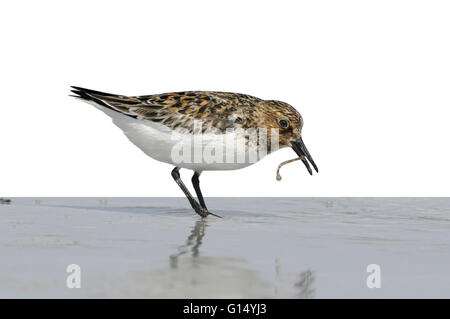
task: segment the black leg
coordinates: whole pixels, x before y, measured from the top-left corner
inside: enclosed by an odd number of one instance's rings
[[[206,206],[203,196],[201,192],[199,178],[201,173],[195,172],[192,178],[192,183],[196,192],[198,199],[202,208],[206,211],[208,215],[212,215],[217,217],[222,218],[221,216],[209,212]]]
[[[182,181],[179,172],[180,167],[176,167],[172,170],[171,174],[174,179],[178,185],[182,190],[189,201],[192,207],[195,211],[198,214],[202,217],[206,217],[208,215],[208,211],[205,209],[203,209],[193,197],[185,185]]]
[[[192,183],[196,193],[201,206],[205,209],[207,210],[207,209],[203,196],[201,192],[199,179],[200,175],[198,172],[195,172],[192,178]]]

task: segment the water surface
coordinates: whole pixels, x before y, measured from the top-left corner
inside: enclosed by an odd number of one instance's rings
[[[121,297],[128,298],[368,298],[450,298],[450,198],[208,198],[207,203],[211,211],[225,217],[221,220],[212,216],[203,221],[190,209],[186,198],[12,198],[10,204],[0,204],[0,298],[45,298],[49,297],[66,298],[92,297],[101,298]],[[81,289],[66,288],[66,266],[77,263],[81,268]],[[366,284],[368,264],[378,264],[381,268],[381,288],[369,289]]]

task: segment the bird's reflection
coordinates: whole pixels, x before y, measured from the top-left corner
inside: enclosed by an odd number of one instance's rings
[[[202,240],[205,234],[205,229],[207,226],[207,221],[203,219],[197,221],[193,227],[187,238],[186,243],[178,247],[178,252],[170,256],[170,265],[171,269],[178,269],[178,258],[183,255],[190,251],[193,258],[193,262],[195,263],[196,259],[199,255],[199,249],[202,243]]]
[[[315,290],[312,285],[313,284],[315,280],[314,275],[314,271],[308,270],[307,270],[300,273],[300,280],[294,284],[300,290],[299,295],[300,298],[310,298],[314,297]]]

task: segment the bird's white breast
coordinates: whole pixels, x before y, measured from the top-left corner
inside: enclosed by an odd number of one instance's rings
[[[235,135],[231,136],[226,134],[202,134],[200,143],[190,134],[176,132],[164,125],[146,120],[136,119],[98,105],[94,103],[90,103],[111,117],[114,124],[121,128],[130,141],[143,151],[147,155],[159,161],[171,164],[180,167],[194,170],[198,172],[206,170],[232,170],[246,167],[256,162],[249,158],[249,151],[248,147],[238,147],[246,142],[243,136]],[[218,149],[224,150],[223,161],[218,161],[212,160],[207,154],[216,154],[215,151],[210,151],[212,147]],[[228,143],[234,139],[236,147],[233,149],[234,155],[233,160],[229,161],[226,157],[227,149],[231,150]],[[180,162],[180,155],[184,156],[187,153],[191,153],[185,159]],[[189,152],[180,151],[181,149],[190,150]]]

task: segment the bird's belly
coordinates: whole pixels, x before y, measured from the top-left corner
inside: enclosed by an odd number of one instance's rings
[[[197,136],[190,134],[180,134],[161,124],[133,118],[101,107],[96,107],[106,113],[113,119],[113,123],[121,129],[130,141],[151,158],[183,168],[191,169],[199,172],[209,170],[231,170],[240,169],[252,165],[266,155],[253,147],[248,147],[245,138],[227,134],[204,134]],[[254,156],[256,151],[257,157]],[[230,141],[232,141],[230,148]]]
[[[230,147],[228,136],[215,134],[211,135],[205,134],[198,136],[176,133],[164,126],[156,123],[150,123],[133,119],[122,121],[114,121],[123,131],[130,141],[143,151],[147,155],[159,161],[171,164],[180,167],[194,170],[199,172],[209,170],[232,170],[244,168],[257,162],[260,158],[254,157],[251,149],[247,146],[243,146],[244,140],[235,140]]]
[[[121,122],[119,126],[123,131],[127,138],[147,155],[159,161],[172,164],[171,151],[176,144],[176,141],[172,140],[170,132],[166,132],[166,131],[138,120],[135,120],[125,124]]]

